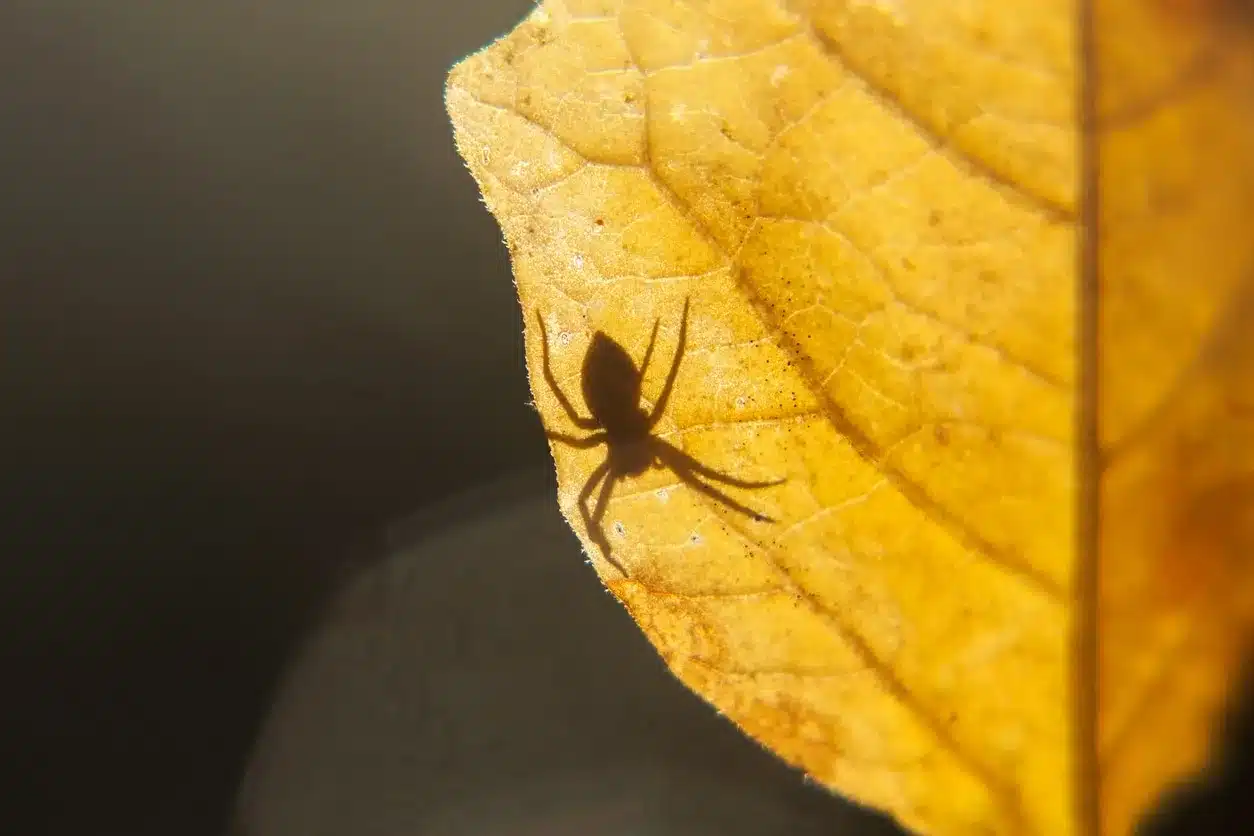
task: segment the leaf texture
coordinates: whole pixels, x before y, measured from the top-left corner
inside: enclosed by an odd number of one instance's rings
[[[1096,84],[1093,97],[1094,208],[1098,302],[1096,468],[1100,476],[1100,558],[1092,568],[1096,581],[1096,758],[1102,832],[1127,833],[1164,787],[1204,765],[1231,685],[1249,651],[1254,622],[1254,243],[1254,66],[1248,4],[1098,0],[1093,40]]]
[[[726,492],[771,520],[741,514],[659,467],[616,485],[602,524],[618,570],[584,524],[578,498],[607,451],[554,444],[560,503],[601,575],[680,679],[756,738],[824,783],[927,834],[1123,834],[1165,785],[1200,764],[1250,622],[1252,347],[1251,247],[1239,231],[1254,228],[1251,92],[1236,35],[1220,38],[1219,11],[1136,0],[1099,0],[1092,13],[1058,0],[1000,2],[552,0],[509,35],[452,70],[446,95],[458,146],[505,234],[527,323],[527,359],[537,406],[550,432],[581,436],[543,374],[546,333],[553,375],[581,414],[581,367],[594,333],[605,332],[639,363],[659,331],[641,391],[645,409],[659,399],[687,300],[686,348],[657,436],[707,466],[740,479],[783,483]]]

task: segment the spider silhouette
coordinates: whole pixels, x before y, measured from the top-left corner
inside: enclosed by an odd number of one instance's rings
[[[708,467],[651,432],[664,415],[675,382],[686,343],[689,303],[685,299],[676,352],[660,394],[650,412],[640,406],[642,383],[655,346],[660,320],[656,320],[639,370],[624,347],[600,330],[593,335],[583,361],[581,375],[582,395],[592,417],[581,417],[562,390],[551,370],[547,332],[542,316],[536,311],[542,337],[544,378],[573,424],[592,433],[583,438],[556,432],[545,432],[548,438],[582,450],[606,444],[606,458],[591,474],[577,498],[586,529],[607,560],[626,576],[624,567],[613,557],[601,523],[615,484],[626,477],[638,476],[653,467],[668,468],[685,484],[706,496],[756,521],[775,522],[769,517],[747,507],[697,477],[740,488],[753,489],[778,485],[786,480],[754,481],[737,479]],[[602,485],[593,510],[587,506],[598,484]]]

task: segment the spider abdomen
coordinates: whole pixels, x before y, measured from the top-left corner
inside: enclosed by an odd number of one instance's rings
[[[618,427],[626,430],[639,410],[641,376],[633,360],[622,346],[602,332],[597,332],[592,339],[584,359],[582,374],[582,387],[584,399],[594,418],[613,435]]]

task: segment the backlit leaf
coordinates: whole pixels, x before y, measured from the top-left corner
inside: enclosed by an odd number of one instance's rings
[[[726,493],[772,520],[753,520],[660,467],[616,484],[601,527],[619,572],[584,525],[578,495],[605,460],[607,448],[554,445],[561,506],[605,581],[681,679],[776,753],[847,796],[889,811],[908,827],[927,834],[1125,834],[1167,785],[1199,767],[1251,630],[1254,576],[1254,105],[1249,32],[1231,5],[1173,0],[1096,0],[1092,13],[1060,0],[811,0],[572,0],[545,3],[511,34],[453,69],[446,94],[458,145],[507,239],[526,323],[528,365],[537,406],[549,431],[583,437],[544,378],[542,319],[556,379],[585,417],[580,371],[594,334],[603,331],[640,363],[660,322],[641,397],[646,409],[660,396],[688,299],[687,345],[658,436],[707,466],[740,479],[783,483]]]
[[[1204,766],[1228,692],[1249,649],[1254,617],[1254,237],[1254,55],[1248,4],[1168,0],[1103,0],[1096,4],[1095,46],[1097,84],[1093,94],[1092,155],[1096,170],[1092,220],[1098,230],[1096,258],[1099,278],[1095,471],[1100,472],[1100,558],[1090,570],[1097,589],[1096,610],[1083,614],[1095,623],[1099,678],[1092,693],[1103,832],[1126,834],[1167,783]]]

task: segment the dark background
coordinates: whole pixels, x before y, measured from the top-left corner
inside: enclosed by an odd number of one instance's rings
[[[409,0],[3,0],[0,9],[0,539],[0,637],[6,798],[22,809],[25,833],[218,833],[283,659],[350,556],[376,526],[489,476],[548,457],[522,374],[520,317],[500,233],[454,149],[442,100],[445,72],[456,60],[511,28],[532,5],[524,0],[446,4]]]
[[[0,7],[0,615],[0,742],[8,775],[5,806],[24,833],[218,834],[225,827],[234,790],[286,658],[323,601],[384,523],[505,471],[545,464],[547,453],[524,385],[518,308],[500,235],[454,151],[442,101],[443,76],[454,61],[512,27],[532,4],[523,0],[434,3],[417,0],[108,0],[6,0]]]

